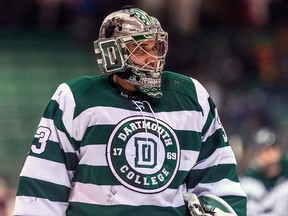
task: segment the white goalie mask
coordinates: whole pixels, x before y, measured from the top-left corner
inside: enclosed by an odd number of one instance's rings
[[[162,96],[161,87],[161,79],[162,73],[165,63],[165,59],[168,48],[168,34],[162,28],[159,22],[156,18],[149,16],[147,13],[140,9],[131,7],[118,11],[112,13],[105,18],[100,28],[99,39],[94,42],[94,46],[98,65],[103,73],[116,73],[134,86],[143,93],[151,97],[158,98]],[[139,51],[146,55],[148,55],[150,60],[144,62],[138,55]],[[153,44],[153,52],[145,50],[145,47],[147,43]]]

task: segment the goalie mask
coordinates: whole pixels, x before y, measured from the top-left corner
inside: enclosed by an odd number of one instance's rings
[[[105,18],[100,28],[99,39],[94,42],[94,46],[98,65],[103,73],[115,73],[137,88],[141,92],[151,97],[158,98],[162,97],[161,88],[161,79],[162,73],[165,63],[165,59],[168,48],[168,35],[162,28],[159,22],[156,18],[150,16],[142,10],[137,8],[126,8],[112,13]],[[145,60],[139,56],[139,54],[147,56]]]

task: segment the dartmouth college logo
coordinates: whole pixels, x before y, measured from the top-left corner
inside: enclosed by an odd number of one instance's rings
[[[140,117],[131,117],[124,120],[118,124],[112,133],[107,146],[107,157],[108,163],[114,175],[123,185],[132,190],[144,193],[156,193],[161,191],[168,187],[173,180],[178,169],[180,157],[179,146],[178,140],[174,132],[170,126],[163,122],[150,117],[138,116]]]

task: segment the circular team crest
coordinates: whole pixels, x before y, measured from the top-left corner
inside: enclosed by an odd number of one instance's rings
[[[126,187],[135,191],[145,193],[156,193],[161,191],[168,187],[173,180],[179,167],[180,156],[179,143],[175,133],[171,127],[162,121],[149,117],[138,116],[136,117],[130,117],[120,122],[113,131],[107,145],[107,159],[109,167],[116,178]]]

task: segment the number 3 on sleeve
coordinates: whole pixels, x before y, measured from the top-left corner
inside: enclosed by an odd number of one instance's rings
[[[51,130],[50,129],[46,127],[41,126],[39,127],[38,127],[35,135],[36,136],[34,137],[39,139],[39,144],[34,144],[31,146],[31,150],[36,154],[40,154],[43,153],[46,147],[47,142],[51,134]]]

